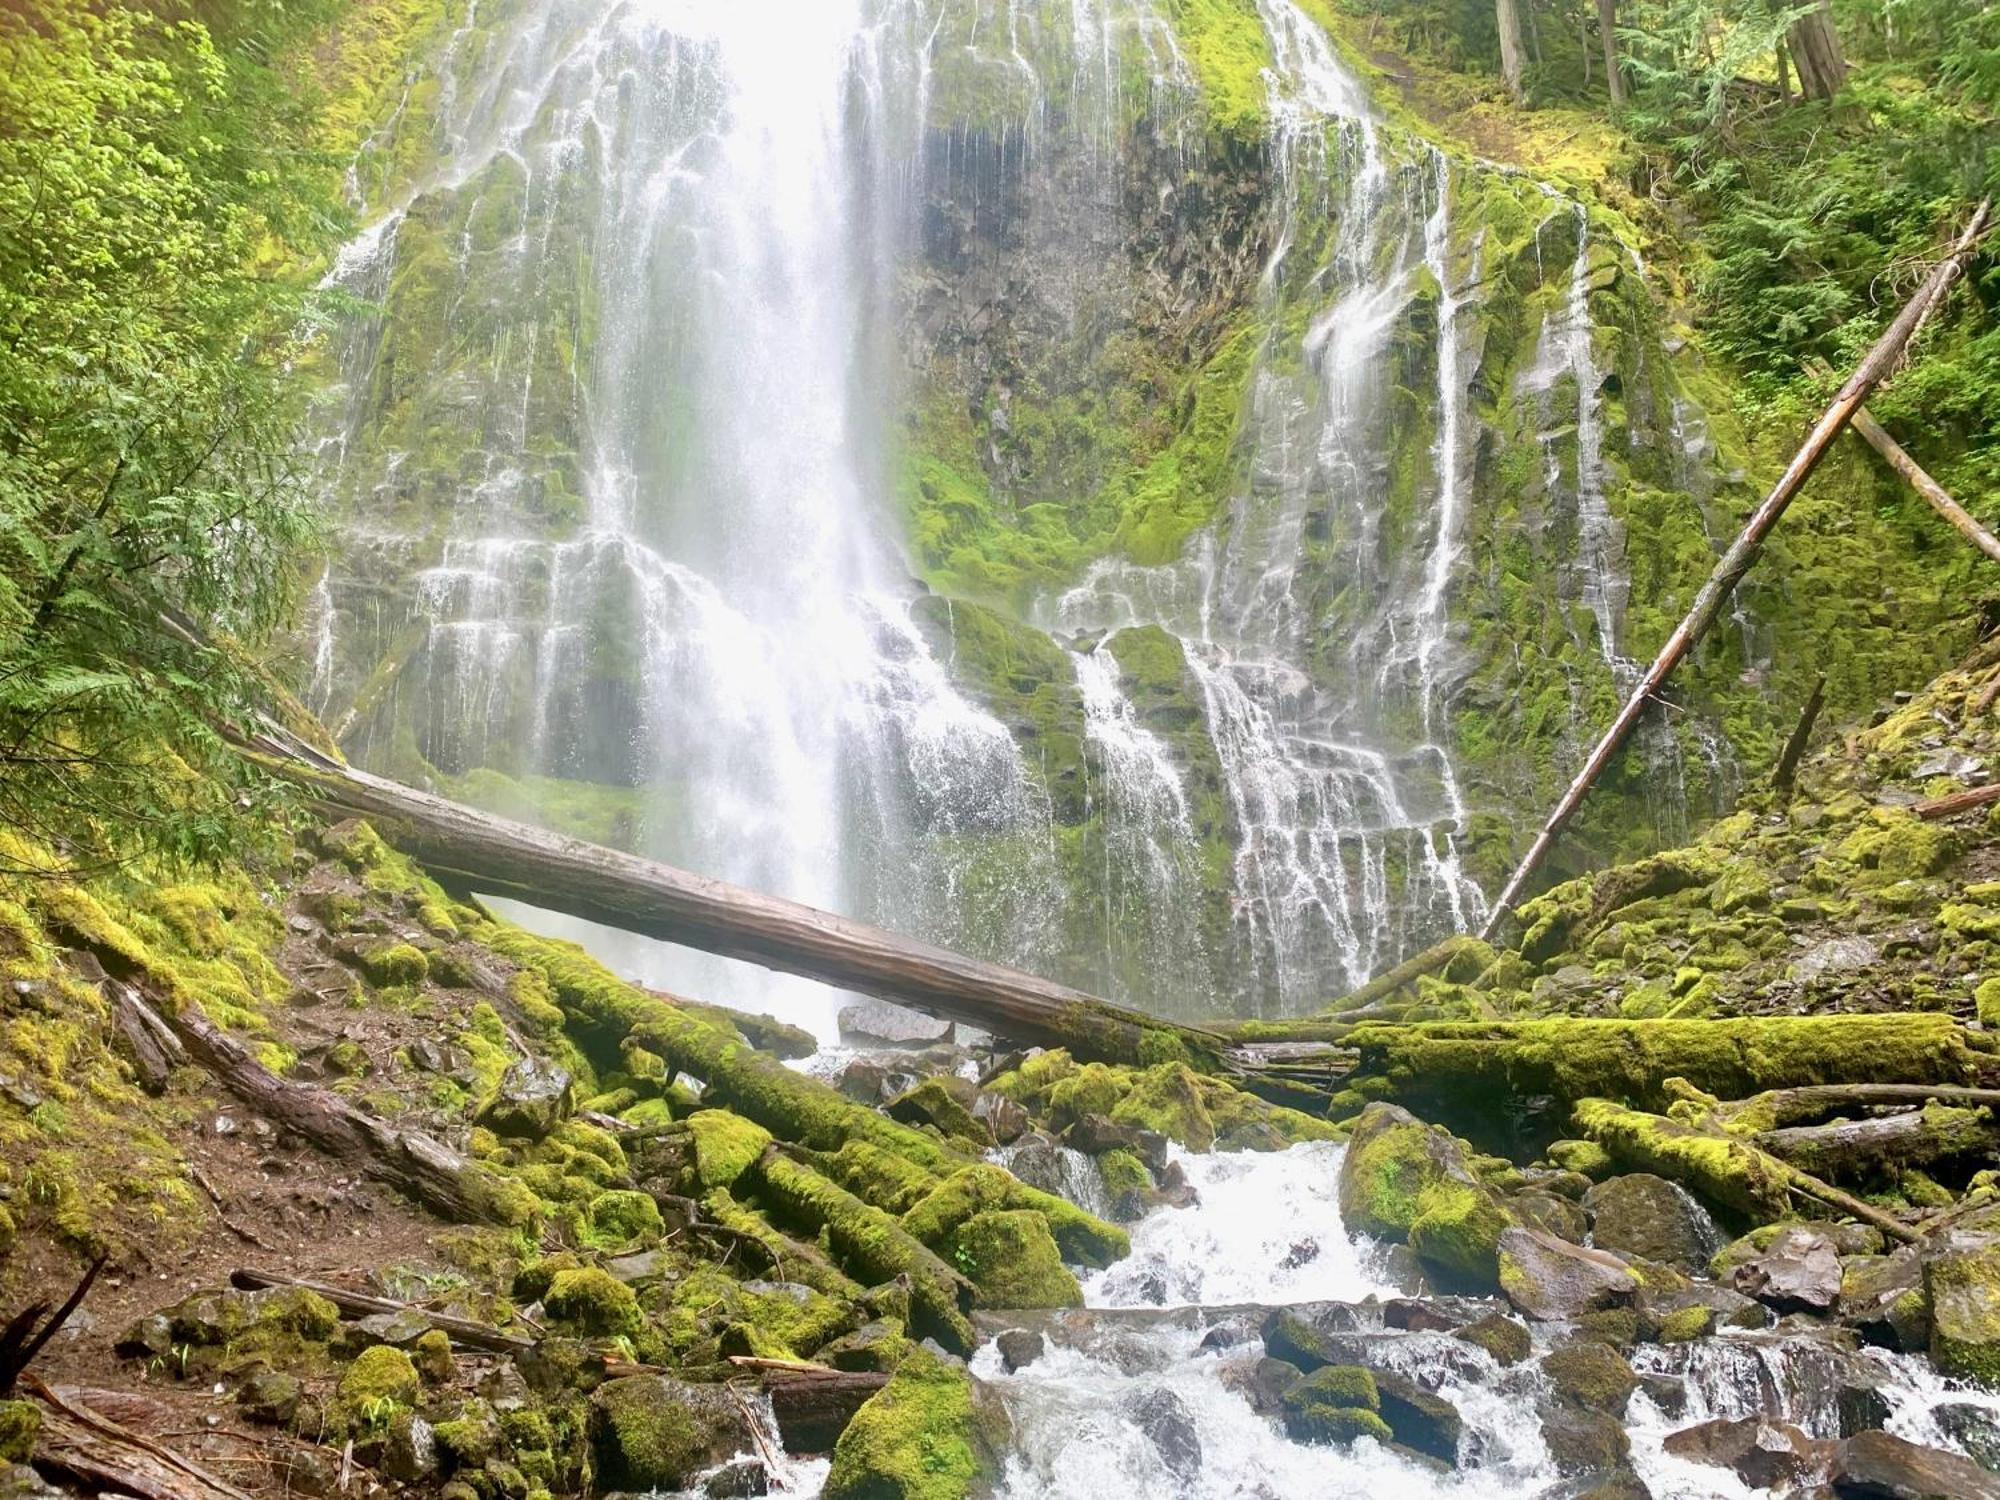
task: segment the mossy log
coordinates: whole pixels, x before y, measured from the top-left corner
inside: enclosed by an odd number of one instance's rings
[[[408,1302],[363,1293],[326,1283],[259,1268],[241,1267],[231,1272],[231,1285],[251,1291],[282,1287],[301,1289],[326,1299],[342,1312],[358,1317],[386,1314],[414,1315],[462,1346],[500,1353],[517,1354],[533,1349],[536,1341],[472,1319],[433,1311]]]
[[[736,1199],[726,1188],[712,1190],[702,1201],[702,1209],[714,1225],[731,1234],[736,1244],[762,1260],[761,1268],[775,1280],[800,1284],[839,1300],[856,1303],[865,1290],[845,1274],[816,1244],[796,1240],[773,1227],[761,1214]],[[707,1226],[698,1224],[694,1232],[698,1234]]]
[[[785,1448],[790,1455],[828,1453],[861,1405],[887,1384],[891,1376],[882,1372],[838,1370],[824,1366],[733,1358],[730,1364],[756,1380],[769,1401]]]
[[[1140,1066],[1173,1057],[1213,1060],[1223,1041],[1211,1033],[1144,1014],[999,964],[977,960],[796,902],[764,895],[643,858],[514,822],[363,772],[311,751],[283,733],[270,732],[237,742],[262,765],[302,786],[321,808],[335,815],[363,818],[447,886],[517,899],[534,906],[869,994],[1032,1045],[1066,1049],[1080,1057]]]
[[[172,1032],[191,1057],[229,1091],[275,1125],[293,1131],[336,1160],[392,1186],[447,1219],[463,1223],[489,1223],[523,1228],[539,1214],[539,1206],[526,1188],[487,1169],[421,1132],[399,1129],[360,1110],[331,1090],[285,1080],[262,1065],[238,1039],[214,1025],[191,1003],[176,1011],[148,1006],[134,986],[114,978],[125,993],[120,999]]]
[[[1552,1019],[1517,1022],[1449,1022],[1359,1027],[1348,1039],[1359,1055],[1356,1076],[1380,1079],[1390,1097],[1453,1112],[1475,1111],[1494,1099],[1541,1095],[1570,1103],[1587,1098],[1615,1099],[1657,1108],[1675,1096],[1665,1085],[1676,1077],[1723,1099],[1806,1085],[1877,1083],[1973,1085],[2000,1072],[2000,1059],[1983,1049],[1986,1039],[1964,1029],[1946,1014],[1913,1013],[1884,1015],[1675,1020]]]
[[[934,1337],[955,1353],[969,1354],[976,1342],[966,1315],[974,1296],[974,1286],[886,1213],[867,1204],[777,1144],[766,1150],[752,1173],[758,1193],[776,1215],[825,1234],[832,1253],[860,1282],[873,1285],[907,1275],[910,1281],[912,1309],[918,1332]]]
[[[1904,1105],[1922,1105],[1933,1101],[1968,1107],[2000,1108],[2000,1089],[1964,1087],[1945,1084],[1858,1084],[1813,1086],[1774,1090],[1736,1101],[1709,1103],[1708,1112],[1716,1126],[1737,1133],[1758,1133],[1824,1119],[1837,1111]]]
[[[1794,1167],[1747,1140],[1714,1129],[1631,1109],[1604,1099],[1582,1099],[1572,1115],[1580,1134],[1600,1145],[1626,1166],[1673,1179],[1709,1201],[1767,1223],[1788,1213],[1793,1192],[1840,1211],[1907,1243],[1918,1237],[1911,1229],[1866,1203]]]
[[[1944,1161],[1990,1155],[2000,1149],[2000,1129],[1987,1111],[1931,1103],[1920,1109],[1857,1120],[1763,1131],[1753,1138],[1758,1147],[1809,1173],[1825,1178],[1851,1178],[1928,1166]]]

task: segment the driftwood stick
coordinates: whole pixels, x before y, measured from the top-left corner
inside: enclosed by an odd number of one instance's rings
[[[1713,570],[1688,611],[1589,756],[1500,893],[1482,935],[1493,938],[1582,802],[1671,675],[1708,631],[1760,554],[1767,538],[1842,429],[1895,364],[1923,319],[1953,285],[1987,226],[1990,204],[1982,201],[1962,235],[1844,385],[1788,467]]]
[[[76,1399],[76,1392],[54,1390],[29,1375],[21,1383],[44,1407],[43,1423],[36,1451],[37,1462],[84,1480],[91,1488],[137,1496],[142,1500],[252,1500],[247,1494],[182,1455],[106,1417]]]
[[[520,1353],[532,1348],[535,1341],[471,1319],[435,1312],[410,1303],[359,1292],[328,1283],[259,1268],[241,1267],[231,1273],[231,1283],[240,1289],[251,1290],[284,1287],[308,1290],[334,1304],[341,1312],[359,1316],[412,1312],[461,1345],[501,1353]]]
[[[2000,696],[2000,669],[1996,669],[1970,703],[1969,717],[1985,713]]]
[[[1933,820],[1947,817],[1988,805],[2000,799],[2000,782],[1916,804],[1911,810],[1920,819]]]
[[[1773,776],[1773,786],[1778,792],[1787,794],[1792,790],[1798,765],[1803,756],[1824,701],[1825,675],[1819,674],[1794,729],[1783,748]]]

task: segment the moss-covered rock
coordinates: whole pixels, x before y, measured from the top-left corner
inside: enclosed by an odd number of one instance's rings
[[[860,1407],[837,1441],[824,1493],[827,1500],[963,1500],[994,1469],[990,1449],[977,1420],[971,1377],[963,1366],[918,1347],[902,1364],[888,1384]]]
[[[641,1315],[633,1290],[600,1267],[586,1266],[557,1272],[543,1296],[543,1303],[552,1323],[567,1330],[588,1336],[610,1336],[633,1333],[641,1324]]]
[[[1350,1229],[1408,1243],[1427,1264],[1470,1285],[1491,1289],[1498,1284],[1498,1238],[1517,1221],[1497,1195],[1474,1176],[1465,1146],[1449,1133],[1423,1123],[1396,1105],[1371,1104],[1356,1121],[1340,1170],[1339,1189],[1343,1218]]]
[[[421,1379],[408,1353],[388,1345],[375,1345],[363,1351],[342,1374],[337,1389],[338,1406],[347,1421],[374,1428],[383,1428],[397,1410],[415,1406],[421,1391]]]
[[[1380,1398],[1375,1378],[1366,1368],[1330,1364],[1289,1385],[1280,1398],[1286,1432],[1298,1441],[1324,1444],[1341,1443],[1365,1436],[1387,1444],[1392,1440],[1391,1429],[1379,1414]]]
[[[720,1387],[700,1387],[661,1376],[643,1375],[608,1381],[591,1394],[587,1425],[596,1483],[600,1489],[641,1492],[684,1490],[699,1473],[749,1446],[752,1436],[739,1408]]]
[[[665,1230],[657,1203],[649,1194],[635,1190],[619,1189],[600,1194],[592,1200],[589,1212],[592,1234],[606,1245],[621,1245],[658,1238]]]
[[[983,1211],[966,1220],[954,1234],[951,1260],[978,1288],[980,1304],[993,1308],[1039,1309],[1082,1305],[1082,1291],[1075,1277],[1064,1264],[1046,1219],[1034,1210]]]
[[[424,1381],[432,1385],[440,1385],[450,1380],[456,1371],[448,1336],[440,1329],[432,1328],[418,1338],[410,1351],[413,1363]]]
[[[1924,1262],[1924,1280],[1929,1302],[1931,1329],[1930,1353],[1941,1370],[2000,1390],[2000,1238],[1966,1233],[1953,1234],[1939,1250]]]
[[[1533,1349],[1533,1339],[1527,1328],[1519,1321],[1494,1312],[1452,1331],[1453,1336],[1483,1349],[1501,1365],[1513,1365],[1529,1357]]]
[[[1204,1100],[1201,1081],[1185,1063],[1167,1062],[1140,1072],[1126,1095],[1109,1110],[1110,1119],[1159,1133],[1195,1151],[1209,1151],[1216,1142],[1216,1126]]]
[[[1542,1359],[1540,1369],[1558,1398],[1585,1409],[1604,1412],[1615,1417],[1623,1413],[1630,1396],[1640,1382],[1627,1361],[1608,1343],[1589,1341],[1554,1349]]]
[[[939,1183],[903,1215],[903,1227],[918,1240],[935,1249],[945,1248],[958,1227],[977,1213],[991,1209],[1030,1209],[1043,1216],[1065,1260],[1094,1268],[1107,1266],[1130,1253],[1130,1238],[1123,1229],[1103,1221],[1060,1198],[1024,1184],[1003,1169],[992,1164],[976,1164],[962,1168]]]

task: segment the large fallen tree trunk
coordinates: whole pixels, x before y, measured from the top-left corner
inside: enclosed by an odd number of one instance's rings
[[[329,813],[363,818],[441,881],[875,996],[1035,1045],[1066,1048],[1080,1058],[1136,1065],[1178,1052],[1213,1063],[1224,1041],[1210,1032],[1145,1015],[1003,965],[977,960],[796,902],[772,897],[653,861],[530,827],[385,780],[318,755],[274,729],[246,744],[271,769],[301,785]]]
[[[1954,248],[1941,260],[1840,391],[1780,479],[1715,566],[1688,611],[1589,756],[1504,887],[1481,934],[1490,940],[1498,931],[1567,824],[1669,678],[1721,614],[1734,590],[1756,561],[1769,534],[1839,434],[1880,381],[1891,371],[1917,330],[1958,277],[1986,228],[1990,204],[1982,202]]]
[[[889,1382],[887,1373],[843,1370],[797,1362],[735,1357],[729,1362],[746,1376],[756,1380],[768,1398],[787,1452],[794,1454],[828,1453],[859,1407]]]

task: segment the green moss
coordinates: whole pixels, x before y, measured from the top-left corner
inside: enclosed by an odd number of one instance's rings
[[[1453,1331],[1453,1336],[1483,1349],[1502,1365],[1513,1365],[1529,1357],[1533,1349],[1533,1337],[1522,1323],[1502,1314],[1492,1313]]]
[[[1924,1290],[1930,1302],[1931,1354],[1941,1372],[2000,1389],[2000,1246],[1982,1239],[1961,1238],[1948,1241],[1943,1253],[1932,1254],[1924,1265]]]
[[[1265,134],[1268,108],[1264,70],[1273,66],[1270,40],[1254,11],[1232,0],[1172,0],[1170,10],[1179,46],[1197,74],[1211,131],[1248,142],[1261,142]]]
[[[1097,1159],[1097,1166],[1114,1219],[1129,1222],[1141,1216],[1151,1201],[1156,1185],[1151,1171],[1134,1152],[1122,1148],[1103,1153]]]
[[[654,1377],[637,1376],[607,1382],[591,1395],[589,1426],[597,1483],[601,1488],[640,1492],[679,1489],[712,1461],[712,1433],[696,1411],[676,1397],[674,1387]]]
[[[1000,1210],[979,1212],[963,1222],[953,1236],[951,1260],[978,1288],[980,1302],[986,1307],[1027,1309],[1082,1306],[1082,1291],[1074,1275],[1065,1267],[1045,1217],[1031,1210]]]
[[[1485,1288],[1495,1283],[1499,1236],[1517,1221],[1499,1198],[1472,1175],[1464,1146],[1446,1132],[1427,1125],[1393,1106],[1374,1104],[1357,1120],[1341,1170],[1340,1191],[1343,1219],[1351,1229],[1409,1243],[1423,1259],[1450,1274]]]
[[[771,1133],[758,1124],[726,1110],[708,1109],[691,1114],[686,1121],[694,1146],[697,1179],[704,1190],[731,1187],[743,1173],[755,1164],[773,1140]]]
[[[1026,1185],[998,1166],[983,1163],[967,1166],[945,1179],[903,1215],[903,1228],[918,1240],[934,1248],[948,1247],[960,1227],[976,1214],[990,1210],[1025,1209],[1039,1214],[1046,1222],[1065,1260],[1095,1268],[1106,1266],[1130,1253],[1130,1237],[1119,1227],[1108,1224],[1063,1199]]]
[[[559,1272],[551,1282],[542,1300],[552,1323],[585,1335],[609,1336],[634,1332],[642,1322],[633,1290],[599,1267],[580,1267]]]
[[[1215,1123],[1204,1102],[1201,1082],[1186,1064],[1171,1061],[1143,1071],[1110,1113],[1112,1120],[1153,1130],[1198,1152],[1212,1149],[1216,1139]]]
[[[449,1338],[441,1329],[432,1328],[420,1337],[411,1349],[412,1361],[425,1383],[440,1385],[450,1380],[456,1371]]]
[[[920,1348],[913,1351],[885,1387],[862,1405],[837,1441],[825,1490],[826,1500],[962,1500],[992,1468],[976,1427],[970,1375],[961,1367]]]
[[[1669,1344],[1691,1342],[1708,1336],[1715,1329],[1716,1315],[1713,1309],[1700,1306],[1691,1306],[1670,1311],[1660,1317],[1656,1339],[1660,1344]]]
[[[598,1195],[590,1205],[590,1222],[594,1236],[609,1247],[657,1239],[665,1230],[658,1206],[649,1194],[634,1190],[614,1190]]]
[[[375,1345],[363,1351],[341,1376],[337,1389],[338,1399],[348,1418],[376,1428],[385,1425],[388,1410],[415,1406],[420,1394],[422,1381],[408,1353],[388,1345]]]
[[[412,944],[399,942],[380,947],[365,948],[359,956],[359,965],[366,978],[375,985],[385,987],[421,984],[428,977],[429,967],[426,955]]]
[[[27,1400],[0,1400],[0,1462],[25,1465],[33,1452],[40,1434],[41,1414],[39,1407]]]
[[[306,1340],[324,1341],[333,1337],[340,1327],[339,1309],[324,1296],[304,1288],[278,1288],[260,1295],[257,1320],[260,1324],[294,1334]]]

